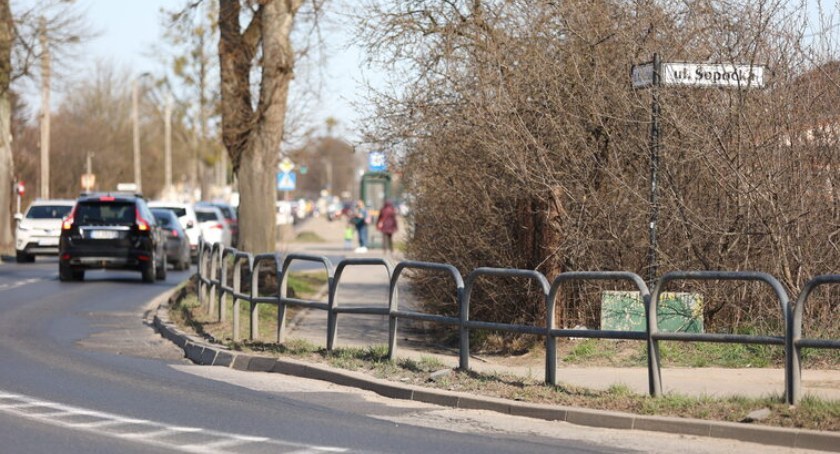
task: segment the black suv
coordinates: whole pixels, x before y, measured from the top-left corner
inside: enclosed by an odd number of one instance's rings
[[[166,279],[166,265],[165,240],[161,230],[143,198],[139,195],[109,194],[87,194],[80,197],[70,213],[62,222],[59,246],[59,277],[61,281],[83,280],[86,269],[125,269],[141,271],[144,282],[152,283],[157,279]]]

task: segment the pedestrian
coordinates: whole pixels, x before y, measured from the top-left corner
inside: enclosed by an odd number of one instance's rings
[[[368,225],[370,222],[370,216],[363,200],[358,200],[356,204],[356,209],[353,218],[358,236],[359,247],[355,249],[355,252],[360,253],[366,253],[368,249],[367,244]]]
[[[395,208],[390,201],[386,201],[381,209],[378,217],[376,226],[377,230],[381,232],[383,236],[383,249],[386,254],[393,254],[393,235],[398,229],[398,225]]]

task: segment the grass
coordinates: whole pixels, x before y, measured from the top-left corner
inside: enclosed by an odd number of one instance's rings
[[[779,346],[731,344],[720,343],[660,341],[660,358],[664,367],[679,367],[700,368],[705,367],[748,368],[784,367],[784,348]],[[572,365],[622,367],[639,367],[646,365],[647,351],[646,343],[639,341],[619,341],[599,339],[571,340],[558,340],[558,361]],[[821,349],[804,349],[803,354],[803,362],[810,368],[818,368],[833,369],[840,368],[840,350]]]
[[[313,232],[309,231],[303,231],[298,233],[295,238],[294,242],[305,243],[323,243],[327,241],[317,234]]]
[[[770,417],[760,423],[764,425],[840,432],[840,401],[827,401],[808,395],[796,406],[787,406],[781,395],[772,395],[761,398],[732,397],[728,398],[698,397],[670,394],[655,398],[634,392],[624,384],[616,384],[603,391],[561,384],[555,386],[547,385],[537,378],[456,370],[446,372],[447,366],[434,356],[423,356],[418,359],[401,358],[392,362],[387,359],[387,346],[379,345],[362,348],[340,348],[329,351],[304,340],[296,339],[279,344],[256,341],[233,342],[222,331],[230,327],[209,321],[205,309],[199,307],[193,291],[171,308],[171,318],[180,324],[217,339],[236,350],[258,352],[279,357],[290,357],[368,374],[375,377],[416,385],[520,401],[642,414],[735,422],[740,421],[753,411],[766,408],[770,410]],[[661,342],[661,354],[670,366],[696,367],[711,364],[731,364],[740,367],[761,367],[775,364],[774,347],[748,347],[732,349],[730,344]],[[587,339],[558,341],[558,359],[570,364],[644,366],[646,356],[644,342]],[[310,298],[318,288],[315,276],[297,276],[288,283],[303,298]],[[272,314],[262,314],[270,323]]]

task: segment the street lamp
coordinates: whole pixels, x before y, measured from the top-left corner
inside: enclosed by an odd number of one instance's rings
[[[150,72],[144,72],[135,78],[132,82],[132,111],[133,133],[133,147],[134,169],[134,184],[135,182],[137,192],[142,192],[141,179],[140,139],[139,126],[139,115],[138,111],[139,97],[139,80],[142,78],[151,76]]]

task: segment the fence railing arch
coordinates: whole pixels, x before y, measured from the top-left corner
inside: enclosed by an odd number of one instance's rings
[[[388,354],[389,360],[395,360],[397,348],[397,331],[399,318],[422,321],[430,321],[448,325],[459,325],[459,317],[455,317],[400,310],[399,303],[398,287],[399,279],[404,271],[414,269],[418,270],[437,271],[449,274],[455,286],[457,310],[459,314],[464,300],[464,281],[458,269],[452,265],[429,262],[411,261],[402,261],[394,268],[390,283],[389,306],[389,337]]]
[[[463,301],[460,312],[460,347],[459,364],[461,369],[469,370],[469,361],[470,343],[469,334],[471,329],[482,329],[499,330],[524,334],[548,335],[545,327],[515,324],[507,324],[491,322],[470,320],[470,302],[473,288],[478,278],[487,276],[500,277],[525,278],[537,282],[542,290],[544,304],[547,309],[549,304],[548,300],[550,291],[550,284],[543,274],[534,270],[495,268],[482,267],[474,270],[467,276]]]
[[[387,274],[387,282],[389,287],[393,273],[390,261],[378,258],[353,258],[341,260],[336,267],[332,284],[330,291],[328,316],[327,349],[329,351],[333,350],[337,336],[338,316],[340,314],[389,315],[389,307],[368,306],[356,307],[342,307],[337,304],[337,296],[341,280],[345,269],[350,266],[384,267]],[[389,291],[389,295],[393,292]]]
[[[831,284],[840,284],[840,275],[820,275],[810,280],[803,288],[796,302],[792,307],[792,315],[790,319],[788,342],[788,362],[786,366],[789,376],[789,403],[796,404],[800,401],[802,392],[802,384],[801,371],[802,365],[801,350],[807,348],[840,349],[840,340],[819,339],[802,337],[804,308],[812,292],[818,287]]]
[[[572,281],[596,280],[601,281],[627,281],[633,284],[639,292],[645,312],[646,318],[650,307],[650,295],[647,285],[641,277],[632,272],[623,272],[606,271],[602,272],[571,272],[561,273],[552,283],[548,299],[547,316],[547,325],[546,348],[547,352],[546,375],[546,382],[553,385],[557,384],[556,369],[556,337],[563,337],[567,338],[576,337],[649,341],[649,330],[647,325],[645,331],[625,331],[578,329],[556,329],[556,302],[557,296],[563,284]],[[649,360],[648,367],[649,382],[652,382],[653,370]]]
[[[757,272],[697,271],[691,272],[678,271],[667,273],[660,278],[650,297],[650,309],[648,315],[648,327],[650,338],[648,361],[652,362],[651,369],[656,371],[656,375],[651,377],[650,390],[651,395],[658,396],[662,394],[660,359],[658,342],[662,340],[681,341],[756,344],[786,346],[786,337],[789,333],[789,301],[787,293],[777,279],[767,273]],[[763,282],[769,285],[778,298],[782,321],[783,332],[781,336],[767,336],[709,333],[660,332],[658,329],[657,314],[659,295],[669,282],[682,280],[701,281],[719,280],[732,281]],[[785,373],[785,391],[787,403],[792,403],[790,372]],[[786,364],[790,363],[790,351],[785,347]]]

